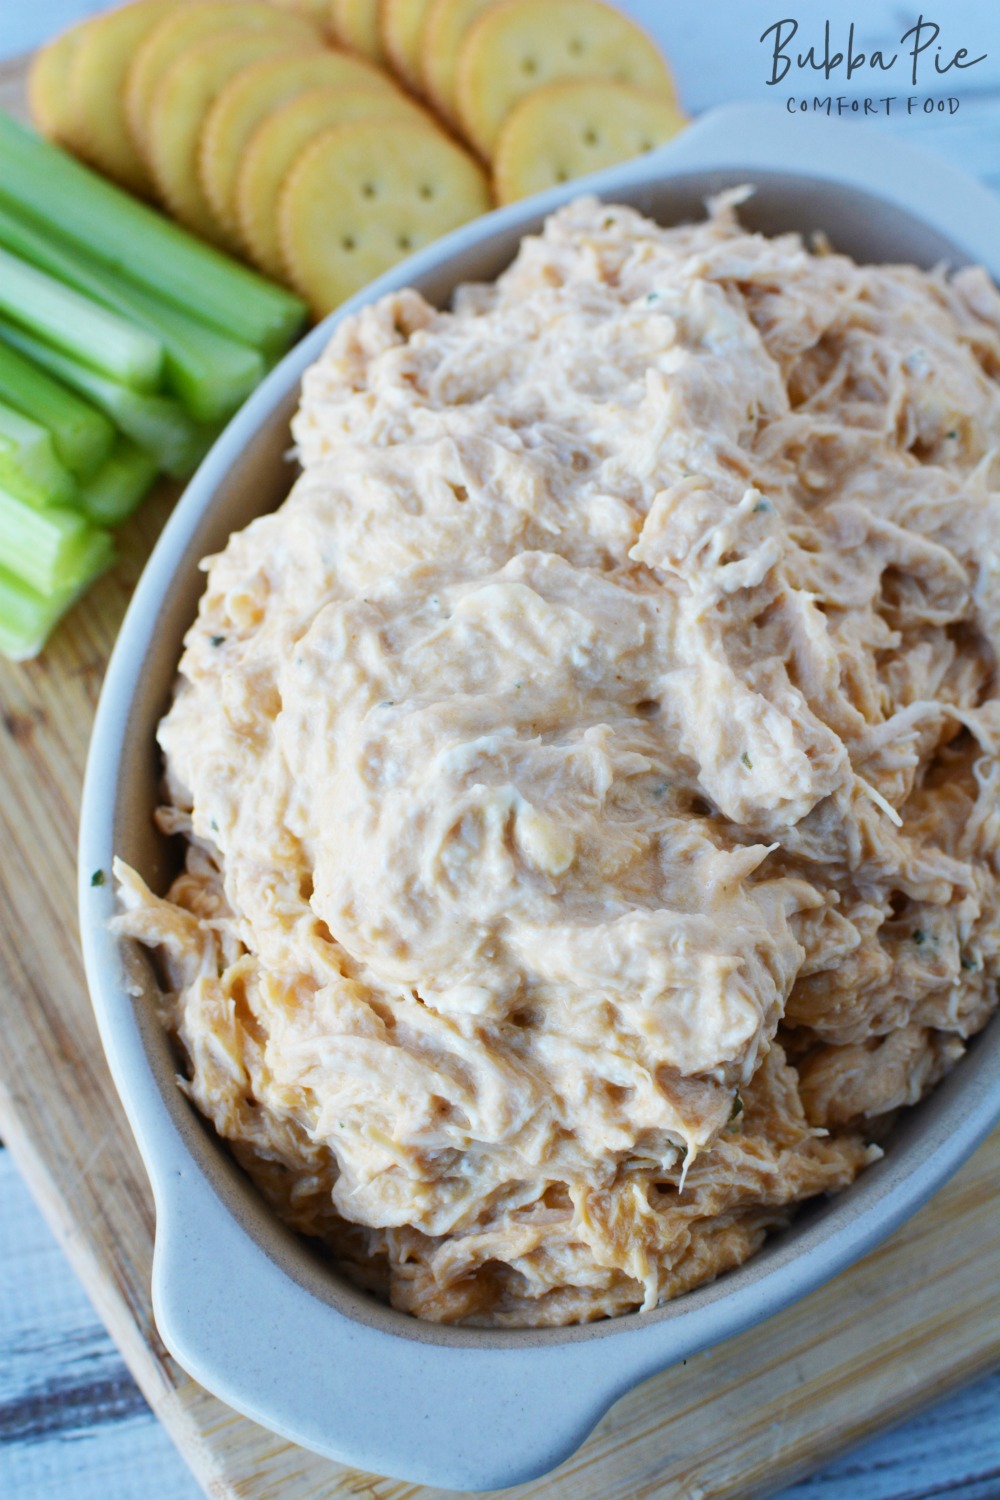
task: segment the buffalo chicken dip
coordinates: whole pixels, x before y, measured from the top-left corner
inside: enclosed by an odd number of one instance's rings
[[[650,1308],[744,1261],[802,1200],[842,1189],[875,1157],[892,1113],[919,1100],[952,1065],[997,1002],[1000,749],[1000,299],[984,272],[861,266],[824,246],[745,232],[731,194],[701,224],[664,230],[630,210],[583,199],[554,215],[495,284],[463,287],[446,313],[405,290],[346,318],[306,378],[293,432],[303,471],[287,501],[206,561],[207,585],[160,738],[167,769],[161,828],[186,839],[186,866],[162,900],[121,864],[122,932],[160,951],[167,1021],[184,1056],[183,1086],[290,1226],[323,1241],[340,1269],[399,1308],[426,1319],[496,1326],[564,1324]]]

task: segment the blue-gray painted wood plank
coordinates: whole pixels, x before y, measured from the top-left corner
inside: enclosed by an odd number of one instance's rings
[[[5,1151],[0,1149],[0,1495],[5,1500],[38,1500],[44,1496],[81,1500],[198,1500],[201,1492],[179,1454],[147,1406]]]
[[[200,1489],[144,1401],[6,1153],[0,1149],[0,1495],[5,1500],[39,1500],[40,1495],[83,1500],[198,1500]],[[892,1432],[883,1435],[784,1492],[776,1500],[882,1500],[996,1500],[1000,1493],[1000,1370]]]

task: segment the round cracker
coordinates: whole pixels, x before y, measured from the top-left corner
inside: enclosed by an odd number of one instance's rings
[[[412,91],[419,93],[422,87],[420,62],[422,34],[430,0],[379,0],[378,21],[384,49],[392,67]]]
[[[450,122],[457,121],[457,66],[462,41],[473,23],[495,0],[431,0],[422,36],[421,74],[424,90],[439,112]]]
[[[295,46],[319,45],[322,41],[314,25],[293,11],[281,10],[263,0],[198,0],[161,21],[137,48],[126,77],[125,104],[129,132],[138,151],[148,163],[149,132],[147,123],[154,96],[164,76],[188,48],[215,35],[233,36],[241,31],[264,32],[273,35],[275,52]]]
[[[363,120],[340,126],[319,136],[297,162],[282,193],[279,210],[282,251],[292,284],[305,296],[320,318],[399,260],[491,207],[487,178],[473,158],[438,129],[428,125],[417,133],[411,120],[402,118],[377,123]]]
[[[243,154],[257,126],[275,108],[311,88],[326,86],[336,89],[366,87],[382,93],[396,93],[396,89],[385,73],[359,58],[328,48],[290,52],[249,64],[223,88],[206,117],[199,150],[199,166],[202,187],[216,216],[233,237],[240,235],[236,201],[236,186]]]
[[[330,0],[330,19],[334,37],[340,45],[378,64],[386,64],[386,59],[379,28],[378,9],[378,0]]]
[[[185,50],[159,82],[148,118],[149,132],[148,161],[159,193],[173,215],[190,229],[225,248],[235,248],[233,240],[217,218],[202,189],[198,169],[201,136],[210,107],[231,78],[250,63],[272,55],[276,41],[271,33],[258,31],[213,35]]]
[[[134,193],[149,197],[153,191],[153,181],[128,129],[124,99],[126,78],[136,49],[155,27],[190,0],[135,0],[129,4],[93,18],[77,46],[68,79],[74,117],[79,121],[78,137],[80,153],[101,171]]]
[[[287,280],[282,252],[277,207],[284,187],[297,160],[321,132],[359,119],[374,120],[406,116],[421,126],[430,123],[428,117],[398,90],[387,93],[369,88],[335,89],[323,87],[308,91],[278,108],[261,123],[252,137],[240,167],[236,198],[240,237],[251,259],[266,274],[278,280]]]
[[[499,0],[470,27],[459,52],[457,98],[460,126],[470,142],[486,159],[490,158],[503,120],[518,101],[533,89],[562,78],[588,76],[609,78],[646,88],[670,98],[676,97],[667,67],[657,47],[639,27],[620,12],[598,0]]]
[[[508,115],[498,136],[494,157],[494,187],[499,203],[505,204],[639,155],[675,136],[688,122],[670,99],[610,80],[588,78],[560,81],[535,90],[520,101]]]
[[[65,29],[34,54],[28,71],[27,90],[30,115],[38,130],[49,139],[74,149],[73,141],[78,134],[74,117],[69,82],[72,63],[81,39],[93,21],[83,21]]]

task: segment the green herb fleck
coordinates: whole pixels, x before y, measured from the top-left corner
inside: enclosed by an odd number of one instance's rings
[[[928,941],[926,933],[921,929],[915,929],[912,935],[913,941],[919,946],[924,944]]]
[[[652,795],[658,799],[664,796],[669,791],[669,782],[665,781],[661,781],[652,788]]]
[[[730,1117],[730,1123],[734,1121],[740,1117],[744,1111],[744,1104],[740,1094],[737,1090],[733,1102]]]
[[[946,435],[949,440],[957,440],[958,435],[957,430],[951,430]]]
[[[395,705],[395,700],[386,700],[381,703],[377,706],[381,709],[390,707]]]
[[[741,763],[749,770],[753,770],[753,764],[748,752],[744,751],[741,756]]]
[[[210,644],[214,647],[218,647],[225,643],[226,639],[225,635],[214,635],[210,637]]]
[[[770,502],[766,498],[761,498],[754,507],[753,513],[755,514],[772,512],[773,508]]]
[[[218,832],[218,823],[214,818],[210,820],[210,827],[213,832]]]
[[[97,869],[92,874],[90,880],[91,887],[100,887],[104,885],[106,880],[105,873],[102,869]]]
[[[960,960],[962,969],[970,971],[978,971],[979,965],[975,958],[966,954],[962,954]]]

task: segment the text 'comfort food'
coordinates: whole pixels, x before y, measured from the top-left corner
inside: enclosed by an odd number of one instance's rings
[[[199,618],[188,634],[176,699],[160,730],[169,791],[160,826],[187,836],[187,866],[163,901],[121,864],[122,931],[159,950],[189,1093],[290,1225],[323,1240],[344,1272],[420,1318],[488,1325],[560,1324],[649,1308],[744,1261],[803,1199],[845,1187],[874,1156],[892,1111],[919,1100],[952,1065],[995,1006],[998,959],[1000,536],[1000,298],[983,271],[874,267],[742,230],[730,196],[704,224],[663,230],[631,211],[583,199],[553,217],[494,285],[464,287],[445,313],[404,291],[345,321],[305,380],[294,432],[304,471],[281,510],[254,522],[210,562]]]

